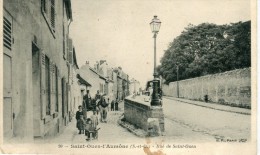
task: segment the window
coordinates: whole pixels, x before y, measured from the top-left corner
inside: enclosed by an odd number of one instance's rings
[[[46,13],[47,11],[46,4],[46,0],[41,0],[42,11]]]
[[[55,23],[56,19],[54,18],[56,18],[55,13],[56,15],[55,6],[55,0],[41,0],[41,10],[46,22],[47,22],[47,24],[50,30],[54,37],[56,36],[54,36],[55,30]]]
[[[4,47],[8,48],[10,51],[12,48],[12,25],[10,21],[6,18],[4,16],[3,20],[4,18],[3,23],[3,43]]]
[[[66,55],[67,57],[66,53],[67,49],[66,48],[66,44],[67,36],[65,34],[65,27],[63,23],[63,57],[65,61],[66,59]]]
[[[46,55],[45,57],[45,75],[46,79],[45,77],[46,94],[47,98],[46,111],[46,115],[50,115],[51,111],[50,112],[51,108],[50,91],[50,62],[48,57]]]
[[[56,95],[55,93],[56,97],[56,100],[55,111],[58,112],[59,104],[59,86],[58,73],[58,69],[56,65],[55,67],[55,76],[56,90]]]
[[[51,0],[51,12],[50,13],[51,17],[50,15],[51,23],[52,28],[55,28],[55,0]]]

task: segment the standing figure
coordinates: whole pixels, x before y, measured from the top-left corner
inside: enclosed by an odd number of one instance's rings
[[[89,92],[89,91],[88,89],[86,93],[83,98],[83,99],[85,103],[84,104],[84,108],[89,109],[87,110],[91,110],[92,106],[91,108],[91,96]]]
[[[115,107],[115,111],[118,111],[118,106],[119,102],[118,98],[116,98]]]
[[[101,122],[105,122],[106,124],[107,120],[106,121],[107,118],[107,111],[108,103],[107,105],[104,95],[101,100],[100,106],[101,108]]]
[[[97,116],[99,113],[100,109],[99,105],[100,107],[101,95],[99,94],[99,90],[97,90],[97,94],[95,96],[95,105],[96,109],[95,109],[97,112]]]
[[[115,101],[113,99],[111,102],[111,111],[114,111]]]
[[[92,122],[92,125],[93,129],[97,129],[98,122],[98,118],[96,114],[96,111],[93,111],[93,114],[90,118]],[[97,137],[96,136],[95,134],[97,133],[93,133],[93,137]]]
[[[79,134],[83,133],[80,131],[82,130],[81,127],[82,124],[80,123],[82,123],[81,118],[82,117],[83,118],[82,106],[78,106],[78,111],[76,113],[76,118],[77,122],[76,127],[78,128],[79,132]],[[84,122],[83,123],[84,125]]]
[[[85,122],[84,118],[83,120],[83,115],[80,115],[80,118],[77,122],[77,127],[79,131],[79,134],[84,134]]]
[[[93,130],[92,127],[92,122],[90,118],[89,117],[86,121],[86,124],[84,130],[85,128],[85,136],[87,136],[87,139],[85,140],[89,141],[91,137],[89,136],[91,136],[90,133],[92,132],[89,132]]]

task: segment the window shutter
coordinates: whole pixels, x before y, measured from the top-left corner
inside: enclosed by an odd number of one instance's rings
[[[55,0],[51,0],[51,7],[50,12],[51,10],[50,15],[50,17],[51,25],[54,31],[55,27]]]
[[[57,69],[58,73],[58,111],[60,111],[60,108],[62,104],[62,88],[61,77],[59,69]]]
[[[41,0],[41,6],[42,12],[46,13],[47,11],[47,1],[45,0]]]
[[[12,23],[11,23],[12,21],[7,19],[6,17],[3,17],[3,43],[4,47],[8,48],[10,51],[12,48]]]
[[[61,81],[62,89],[62,116],[64,119],[65,115],[65,95],[66,97],[65,93],[66,95],[65,91],[66,93],[65,88],[66,83],[65,82],[65,78],[63,77]]]
[[[58,103],[59,105],[59,84],[58,69],[56,65],[55,66],[55,79],[56,83],[55,81],[56,86],[56,90],[55,95],[56,99],[55,104],[55,111],[58,112],[58,107],[59,107]]]
[[[72,63],[72,60],[73,56],[72,58],[73,47],[73,43],[71,38],[68,38],[68,57],[69,63],[73,64]]]
[[[69,49],[70,42],[69,39],[70,41],[68,34],[66,34],[66,46],[67,44],[66,49],[66,53],[67,51],[66,56],[69,62],[69,54],[70,50],[69,52],[70,47]]]
[[[63,25],[63,57],[66,61],[66,41],[65,28],[64,23]]]
[[[50,80],[51,80],[50,82],[51,86],[50,84],[51,92],[51,113],[52,115],[55,111],[55,103],[56,99],[55,94],[55,65],[52,61],[50,64]]]
[[[47,98],[46,85],[46,81],[45,68],[46,70],[45,65],[45,55],[44,51],[41,51],[40,54],[40,60],[39,60],[41,68],[41,86],[40,84],[41,88],[41,118],[44,119],[46,115],[46,108]]]

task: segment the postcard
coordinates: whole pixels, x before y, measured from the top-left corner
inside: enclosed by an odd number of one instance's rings
[[[146,155],[223,154],[256,154],[256,119],[257,115],[256,74],[257,51],[256,53],[256,16],[257,6],[255,0],[126,0],[101,0],[97,1],[89,0],[3,0],[1,18],[3,22],[1,26],[2,32],[1,46],[3,53],[1,57],[1,96],[1,139],[0,154],[141,154]]]

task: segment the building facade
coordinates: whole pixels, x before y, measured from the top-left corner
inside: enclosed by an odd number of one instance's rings
[[[86,63],[86,64],[80,67],[79,72],[80,76],[84,79],[91,85],[88,89],[90,92],[90,94],[93,98],[99,89],[100,92],[100,86],[101,86],[100,82],[99,75],[95,69],[90,67],[89,64],[88,60]]]
[[[4,0],[3,5],[3,23],[4,35],[3,39],[4,45],[3,49],[4,99],[3,107],[4,109],[4,141],[8,141],[14,139],[18,139],[23,142],[29,141],[33,141],[34,137],[42,137],[54,135],[61,131],[68,123],[68,82],[69,78],[68,69],[68,35],[69,24],[72,20],[71,0],[58,1],[52,0],[31,1],[9,0]]]

